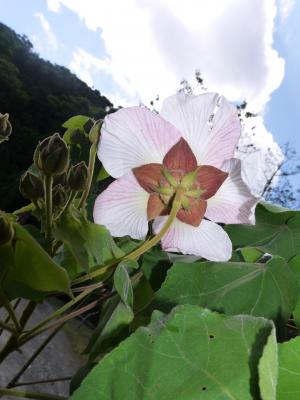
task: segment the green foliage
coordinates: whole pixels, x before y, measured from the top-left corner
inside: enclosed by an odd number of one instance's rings
[[[57,257],[58,262],[67,270],[72,279],[81,273],[90,271],[93,267],[100,266],[113,260],[123,255],[123,253],[116,245],[107,229],[103,226],[97,225],[87,220],[84,214],[74,210],[63,214],[56,223],[54,229],[56,239],[63,241],[63,246]]]
[[[177,263],[171,268],[161,289],[157,292],[153,307],[167,311],[177,304],[195,304],[230,315],[246,314],[266,317],[279,324],[287,321],[293,311],[299,295],[299,287],[291,270],[285,260],[279,257],[275,257],[265,264],[253,263],[223,263],[219,262],[185,263]]]
[[[32,161],[33,150],[40,140],[58,130],[62,123],[77,114],[86,115],[96,119],[103,118],[106,113],[106,108],[112,106],[109,100],[103,96],[96,90],[90,88],[67,69],[67,68],[52,64],[42,59],[32,51],[32,45],[26,37],[18,35],[5,25],[0,23],[0,113],[9,113],[13,129],[10,140],[0,146],[0,209],[12,210],[21,206],[24,202],[18,191],[19,178]]]
[[[278,382],[277,393],[277,400],[298,400],[300,391],[300,382],[299,378],[300,372],[300,337],[296,337],[298,338],[293,339],[288,342],[279,344],[278,346],[279,368]]]
[[[272,329],[272,324],[264,319],[247,316],[228,317],[201,308],[197,306],[187,305],[176,307],[168,316],[156,311],[153,315],[151,323],[148,327],[140,328],[100,362],[92,371],[72,397],[73,400],[82,399],[91,400],[101,398],[119,400],[160,399],[164,400],[213,399],[219,398],[230,399],[247,399],[258,398],[259,389],[257,377],[258,371],[256,366],[262,354],[264,346]]]
[[[300,211],[287,211],[284,209],[280,209],[277,207],[259,204],[256,210],[256,225],[227,225],[226,230],[230,237],[235,248],[246,247],[251,246],[265,252],[284,257],[288,260],[300,252]]]
[[[6,270],[5,278],[3,284],[3,288],[14,297],[18,297],[22,294],[24,297],[36,299],[38,292],[45,293],[55,291],[70,294],[70,282],[68,276],[63,268],[57,264],[24,228],[17,224],[14,224],[15,234],[14,243],[8,246],[0,246],[1,258]],[[22,293],[18,292],[20,287],[22,287]]]

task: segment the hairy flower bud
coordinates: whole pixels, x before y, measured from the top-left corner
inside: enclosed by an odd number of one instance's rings
[[[62,174],[58,175],[55,176],[53,180],[53,186],[55,186],[59,184],[63,186],[66,186],[67,182],[67,172],[63,172]]]
[[[34,162],[37,167],[46,175],[58,175],[63,173],[67,169],[69,161],[69,151],[67,145],[57,132],[55,134],[45,139],[39,143],[35,151],[34,156]]]
[[[88,141],[87,137],[82,130],[79,129],[75,129],[70,135],[71,142],[74,144],[83,145]]]
[[[1,114],[0,112],[0,142],[8,139],[11,134],[12,130],[12,128],[11,124],[9,120],[9,114]]]
[[[71,167],[68,174],[68,180],[67,178],[68,187],[73,191],[82,191],[86,188],[88,177],[88,169],[84,161],[81,162]]]
[[[103,120],[98,120],[93,126],[91,129],[89,133],[89,139],[91,143],[97,144],[99,140],[101,127],[102,127]]]
[[[85,132],[88,133],[89,133],[93,126],[95,121],[93,119],[89,118],[87,122],[85,123],[83,127]]]
[[[52,201],[54,206],[59,208],[63,206],[66,202],[67,200],[67,196],[66,191],[62,185],[60,183],[53,188],[52,195]]]
[[[28,171],[22,175],[22,176],[20,180],[19,189],[23,197],[30,200],[37,200],[38,198],[43,197],[44,192],[43,187],[43,185],[40,179],[35,175]]]
[[[8,220],[6,216],[4,214],[0,213],[0,245],[3,245],[7,243],[14,238],[14,230],[12,222]]]

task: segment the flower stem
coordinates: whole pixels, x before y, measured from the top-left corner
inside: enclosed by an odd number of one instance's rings
[[[44,393],[33,392],[29,391],[21,391],[13,389],[1,388],[0,389],[0,396],[4,395],[8,396],[12,396],[24,398],[28,398],[42,400],[67,400],[67,397],[52,395]]]
[[[52,228],[52,193],[53,177],[50,175],[45,175],[44,178],[44,183],[45,203],[45,231],[45,235],[46,239],[50,239],[51,238]]]
[[[184,189],[179,186],[176,191],[176,193],[172,204],[172,208],[164,226],[162,228],[155,236],[135,250],[129,254],[124,257],[124,259],[135,259],[158,243],[161,239],[167,232],[174,221],[178,212],[180,209],[183,197],[185,192]]]
[[[13,215],[17,215],[15,216],[28,212],[33,211],[35,209],[35,205],[32,203],[31,203],[27,205],[22,207],[19,209],[14,211],[13,214]]]
[[[145,242],[139,247],[127,255],[124,256],[107,264],[83,277],[78,278],[71,283],[78,284],[86,281],[101,275],[106,272],[111,268],[119,264],[122,260],[129,259],[134,259],[138,257],[145,252],[158,243],[168,230],[175,219],[178,212],[181,206],[182,199],[184,195],[184,189],[179,186],[176,191],[175,196],[173,200],[171,211],[165,224],[158,234],[149,240]]]
[[[76,191],[71,191],[71,192],[65,205],[61,211],[60,212],[55,219],[56,220],[60,218],[62,214],[63,214],[68,210],[74,199],[77,193]]]
[[[38,331],[53,319],[59,316],[73,306],[95,290],[95,289],[94,285],[92,288],[89,288],[85,291],[79,294],[78,296],[71,300],[48,317],[43,320],[30,330],[22,335],[20,337],[20,344],[24,344],[30,336],[33,336],[36,331]]]
[[[82,194],[78,205],[78,209],[82,208],[85,204],[85,203],[90,191],[93,177],[94,170],[96,157],[97,153],[98,139],[96,142],[92,143],[90,150],[89,160],[88,171],[88,178],[86,188]]]
[[[9,300],[2,289],[0,289],[0,299],[8,314],[13,322],[14,323],[16,332],[21,332],[21,327],[17,317],[13,308],[11,305]]]

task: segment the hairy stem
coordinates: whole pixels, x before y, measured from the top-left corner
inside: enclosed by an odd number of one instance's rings
[[[86,188],[82,194],[80,201],[78,205],[78,209],[82,208],[85,204],[87,198],[89,194],[91,187],[93,176],[97,151],[98,141],[97,141],[91,145],[89,158],[88,173],[88,179],[87,183]]]
[[[0,300],[2,303],[8,314],[13,322],[15,326],[15,331],[17,332],[21,332],[21,327],[17,317],[13,308],[11,305],[9,300],[6,295],[2,289],[0,289]]]
[[[122,260],[129,259],[134,259],[138,257],[158,243],[168,230],[175,219],[178,212],[181,206],[182,199],[184,195],[184,188],[178,187],[172,204],[172,208],[167,220],[165,224],[159,233],[149,240],[145,242],[139,247],[130,253],[118,259],[113,261],[102,267],[90,273],[86,276],[80,277],[73,281],[73,284],[78,284],[86,281],[96,277],[105,273],[111,268],[119,264]]]
[[[45,203],[45,235],[46,239],[51,239],[52,229],[52,193],[53,177],[50,175],[45,175],[44,178],[44,183]]]
[[[67,201],[65,205],[61,211],[60,212],[55,219],[56,220],[60,218],[62,214],[63,214],[68,210],[72,203],[77,193],[76,191],[71,191],[71,193],[70,193]]]

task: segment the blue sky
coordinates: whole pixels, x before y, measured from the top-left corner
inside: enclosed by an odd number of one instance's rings
[[[20,34],[25,34],[32,41],[35,50],[40,56],[53,62],[67,67],[118,105],[137,104],[140,100],[146,104],[158,94],[162,97],[172,94],[178,87],[178,83],[183,76],[191,79],[196,68],[200,68],[209,88],[224,93],[232,102],[246,99],[253,109],[262,115],[262,120],[257,122],[259,143],[274,147],[269,131],[279,144],[290,141],[300,155],[300,136],[298,132],[298,117],[300,110],[299,86],[300,42],[300,2],[287,0],[187,0],[183,8],[180,0],[147,1],[143,0],[25,0],[0,0],[1,13],[0,20]],[[278,12],[275,18],[275,6]]]

